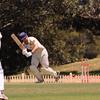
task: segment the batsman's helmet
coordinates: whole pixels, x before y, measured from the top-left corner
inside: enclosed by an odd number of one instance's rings
[[[28,36],[27,33],[23,32],[22,31],[19,35],[19,37],[22,41]]]

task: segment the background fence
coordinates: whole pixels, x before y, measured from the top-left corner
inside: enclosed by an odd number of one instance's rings
[[[100,83],[100,76],[98,75],[91,75],[87,77],[88,76],[75,75],[74,77],[71,73],[70,75],[60,75],[60,79],[59,79],[58,83]],[[23,82],[33,82],[33,83],[37,81],[37,79],[33,76],[35,75],[25,75],[24,73],[20,75],[6,76],[5,77],[5,82],[7,83],[14,82],[12,83]],[[45,83],[56,83],[54,77],[49,75],[43,75],[43,76]]]

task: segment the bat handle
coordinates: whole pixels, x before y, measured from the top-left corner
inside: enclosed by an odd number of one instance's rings
[[[24,48],[23,44],[20,44],[19,46],[21,49],[22,51]]]

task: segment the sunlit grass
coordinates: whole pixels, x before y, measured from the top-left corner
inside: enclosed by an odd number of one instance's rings
[[[100,98],[100,84],[36,84],[28,83],[12,84],[10,83],[5,85],[6,90],[5,91],[6,94],[9,98],[9,100],[99,100]]]

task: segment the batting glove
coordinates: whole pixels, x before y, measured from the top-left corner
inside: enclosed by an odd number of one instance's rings
[[[22,52],[22,54],[26,56],[27,57],[33,56],[32,55],[32,53],[31,52],[27,52],[27,49],[23,49]]]

